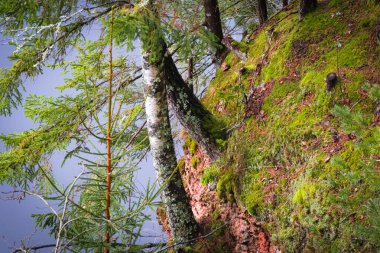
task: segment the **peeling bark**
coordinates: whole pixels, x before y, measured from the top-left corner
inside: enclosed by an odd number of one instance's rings
[[[318,4],[317,0],[302,0],[300,1],[299,12],[299,19],[301,20],[306,14],[310,12],[316,8]]]
[[[164,186],[161,196],[164,204],[165,204],[170,227],[175,242],[183,242],[197,237],[197,224],[194,218],[189,202],[188,198],[183,185],[180,173],[176,169],[177,163],[174,150],[174,145],[172,137],[167,100],[167,93],[162,70],[163,64],[152,64],[149,60],[150,53],[148,52],[143,55],[143,75],[146,86],[145,89],[145,108],[146,112],[148,133],[153,160],[153,164],[159,179],[159,183]]]

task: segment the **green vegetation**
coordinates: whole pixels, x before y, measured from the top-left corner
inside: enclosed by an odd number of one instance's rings
[[[219,71],[203,100],[208,108],[223,118],[230,127],[239,126],[231,135],[226,144],[226,152],[217,165],[205,169],[201,180],[204,185],[216,180],[218,197],[231,201],[238,200],[252,214],[261,220],[271,235],[273,241],[283,252],[305,251],[328,252],[374,252],[380,248],[379,199],[380,188],[379,163],[380,146],[379,113],[379,61],[380,45],[373,33],[380,15],[380,6],[373,1],[342,1],[334,0],[323,4],[300,22],[293,8],[278,14],[249,38],[251,42],[247,44],[249,60],[244,64],[236,60],[230,53],[225,62],[231,67],[226,71]],[[262,104],[263,117],[255,115],[244,118],[247,108],[241,101],[245,94],[249,94],[250,83],[256,87],[264,84],[269,91]],[[331,93],[326,92],[325,78],[329,72],[339,73],[339,80]],[[243,66],[249,73],[239,77],[239,70]],[[268,31],[271,28],[275,28],[269,44]],[[262,64],[262,70],[257,73],[257,64]],[[263,63],[262,56],[265,52],[267,58]]]
[[[196,151],[198,146],[197,143],[194,139],[189,136],[185,139],[185,142],[183,146],[183,149],[189,148],[190,154],[193,155],[194,155]]]
[[[201,177],[201,181],[202,185],[206,186],[208,184],[212,182],[214,182],[218,179],[221,172],[220,173],[220,169],[215,163],[211,165],[211,166],[204,169],[203,174]]]

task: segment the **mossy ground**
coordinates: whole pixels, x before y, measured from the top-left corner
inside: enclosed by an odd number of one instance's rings
[[[380,248],[380,226],[376,220],[380,219],[379,211],[379,167],[380,145],[379,125],[374,114],[377,103],[363,87],[368,83],[378,87],[380,78],[380,45],[375,33],[379,29],[380,9],[378,2],[371,0],[364,1],[322,0],[318,8],[299,22],[295,4],[272,18],[249,38],[250,42],[245,45],[250,60],[244,63],[230,55],[225,59],[231,68],[225,72],[219,69],[203,100],[210,110],[221,117],[231,127],[238,126],[226,143],[226,153],[218,163],[219,169],[209,168],[204,175],[205,183],[217,179],[217,190],[220,197],[241,202],[245,208],[263,222],[273,241],[284,252],[305,251],[328,252],[374,252]],[[270,82],[271,88],[261,107],[261,116],[246,117],[247,105],[244,100],[251,88],[261,86],[267,87]],[[330,71],[338,73],[339,81],[331,93],[326,92],[325,78]],[[239,70],[243,67],[247,70],[239,77]],[[249,103],[256,103],[253,97]]]

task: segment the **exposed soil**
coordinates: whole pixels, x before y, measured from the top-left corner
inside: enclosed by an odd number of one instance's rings
[[[275,81],[271,80],[261,86],[253,88],[250,95],[249,96],[246,103],[245,116],[247,118],[251,116],[253,116],[257,119],[264,121],[266,116],[265,112],[261,109],[265,99],[271,92],[274,82]]]
[[[188,150],[185,150],[184,159],[185,163],[185,167],[182,174],[183,179],[186,186],[186,190],[190,198],[190,203],[192,207],[195,218],[200,225],[202,234],[206,234],[211,231],[210,222],[215,218],[227,224],[223,234],[215,238],[215,242],[222,240],[227,244],[231,252],[237,253],[266,252],[275,252],[275,247],[272,245],[266,232],[248,212],[243,210],[237,203],[224,203],[218,199],[217,192],[210,190],[208,186],[203,186],[200,181],[200,172],[191,166],[191,156]],[[196,166],[199,168],[205,168],[211,164],[210,159],[198,148],[195,155],[200,158],[200,163]],[[209,245],[208,249],[203,252],[215,252],[213,247]],[[218,217],[212,217],[212,216],[217,209]]]

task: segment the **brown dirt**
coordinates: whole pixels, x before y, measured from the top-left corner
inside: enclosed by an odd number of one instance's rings
[[[184,158],[185,166],[182,176],[186,186],[186,190],[189,196],[194,215],[197,221],[200,225],[202,234],[206,234],[211,231],[210,224],[213,218],[212,215],[217,210],[219,214],[217,219],[227,224],[224,234],[214,237],[211,242],[217,243],[222,241],[228,245],[230,252],[237,253],[275,252],[275,248],[270,241],[267,233],[257,222],[255,218],[242,209],[237,203],[224,203],[219,200],[216,192],[210,190],[207,186],[203,186],[200,181],[200,174],[197,169],[191,166],[191,156],[188,150],[185,150]],[[201,162],[198,164],[198,168],[205,168],[211,164],[210,159],[198,148],[195,155],[199,157]],[[209,245],[206,250],[204,247],[202,252],[214,252],[215,248]]]
[[[255,87],[249,96],[246,103],[245,116],[247,118],[251,116],[253,116],[257,119],[264,121],[266,116],[265,112],[261,109],[265,99],[265,98],[271,93],[274,83],[273,79],[262,86],[263,87]]]

